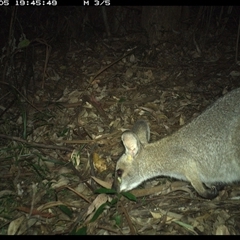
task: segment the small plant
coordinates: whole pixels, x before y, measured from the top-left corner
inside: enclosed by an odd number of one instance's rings
[[[91,223],[97,220],[99,216],[103,213],[103,211],[107,209],[112,208],[115,206],[117,206],[117,204],[122,196],[126,198],[131,201],[136,201],[136,197],[132,194],[128,192],[123,192],[119,193],[115,190],[114,189],[100,188],[95,191],[95,193],[100,194],[114,195],[114,197],[110,200],[112,201],[107,201],[99,206],[96,210],[92,217],[87,223]],[[74,229],[71,233],[71,235],[87,235],[87,224],[77,229]],[[118,226],[120,225],[122,220],[120,214],[116,214],[112,217],[115,221],[115,225]]]

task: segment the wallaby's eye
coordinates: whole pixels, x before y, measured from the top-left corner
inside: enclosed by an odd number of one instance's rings
[[[119,169],[116,171],[119,178],[120,177],[122,176],[123,170],[121,169]]]

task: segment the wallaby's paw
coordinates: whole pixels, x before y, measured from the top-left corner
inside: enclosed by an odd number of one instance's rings
[[[204,193],[200,194],[202,197],[209,199],[213,199],[218,196],[218,190],[216,186],[212,186],[210,189],[206,189]]]
[[[226,184],[221,183],[217,183],[212,186],[213,187],[214,187],[218,190],[216,191],[220,191],[224,189],[225,185]]]

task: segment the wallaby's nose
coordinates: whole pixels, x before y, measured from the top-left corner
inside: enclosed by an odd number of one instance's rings
[[[120,191],[120,187],[118,186],[120,186],[118,178],[118,175],[116,171],[115,174],[115,175],[112,187],[112,189],[116,190],[119,194]]]

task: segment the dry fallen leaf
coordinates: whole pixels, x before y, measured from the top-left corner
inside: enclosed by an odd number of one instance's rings
[[[69,182],[69,178],[66,177],[62,175],[60,175],[58,181],[52,181],[52,183],[51,187],[54,189],[59,188],[59,187],[67,185]]]
[[[100,173],[106,170],[107,168],[107,166],[105,160],[99,157],[100,156],[96,153],[93,153],[93,162],[94,166],[99,173],[100,171]]]
[[[103,204],[110,200],[110,197],[106,194],[99,194],[88,208],[85,218],[86,218],[85,222],[87,222],[91,220],[94,214],[99,207]]]
[[[161,218],[165,215],[167,216],[167,220],[166,222],[170,223],[172,221],[178,220],[182,218],[182,215],[176,213],[164,211],[164,210],[159,209],[159,210],[154,212],[150,211],[151,215],[152,213],[153,218]]]
[[[216,231],[216,235],[230,235],[228,228],[224,225],[219,225],[221,226],[218,226]]]
[[[95,181],[100,185],[105,188],[110,189],[111,189],[112,185],[112,183],[107,182],[97,178],[93,176],[92,177],[94,180]]]
[[[79,167],[80,163],[80,159],[81,155],[80,157],[80,152],[76,150],[72,150],[74,151],[72,152],[70,160],[75,168],[78,170],[80,170]]]
[[[9,225],[7,234],[9,235],[13,235],[17,234],[18,229],[19,231],[20,226],[26,218],[25,215],[22,215],[22,216],[12,221]]]

